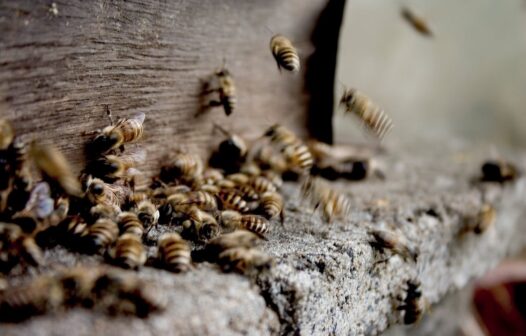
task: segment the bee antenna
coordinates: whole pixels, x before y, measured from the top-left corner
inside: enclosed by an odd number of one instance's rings
[[[213,124],[214,128],[213,126],[214,131],[216,129],[220,131],[222,133],[227,136],[231,136],[231,133],[224,128],[218,124],[214,122]]]

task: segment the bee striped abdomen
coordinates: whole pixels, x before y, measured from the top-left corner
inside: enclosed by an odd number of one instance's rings
[[[114,250],[114,259],[116,264],[124,268],[136,269],[144,264],[147,258],[145,250],[140,237],[130,233],[128,233],[119,237],[116,243]]]
[[[296,50],[289,39],[281,35],[276,35],[271,39],[270,46],[271,50],[274,57],[277,63],[279,68],[283,68],[288,71],[294,72],[298,72],[300,69],[300,60]]]
[[[158,245],[158,257],[164,268],[173,272],[184,272],[190,269],[191,261],[191,252],[190,247],[186,241],[182,239],[180,235],[176,233],[166,233],[159,238]]]
[[[129,212],[122,212],[117,218],[119,227],[121,234],[133,234],[141,238],[144,232],[144,228],[143,224],[135,213]]]

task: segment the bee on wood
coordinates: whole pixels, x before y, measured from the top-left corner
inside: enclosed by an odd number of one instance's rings
[[[176,233],[165,233],[158,239],[158,258],[165,269],[174,272],[187,272],[191,267],[191,251],[190,247],[186,241],[182,239],[180,235]]]
[[[372,230],[369,232],[370,238],[369,243],[374,249],[379,251],[383,253],[386,250],[391,251],[391,252],[400,256],[405,260],[409,259],[416,263],[418,256],[418,251],[408,246],[406,242],[398,235],[392,232],[387,231],[383,230]]]
[[[255,233],[263,237],[269,231],[270,225],[267,219],[261,216],[249,214],[243,215],[236,211],[229,210],[221,211],[221,219],[222,223],[226,228],[233,229],[244,229]]]
[[[281,177],[282,174],[288,170],[288,164],[286,159],[281,154],[276,152],[271,146],[267,145],[260,148],[254,151],[254,161],[257,162],[262,169],[268,169],[266,170],[274,172]]]
[[[279,215],[282,225],[284,222],[284,208],[283,197],[278,193],[274,191],[267,191],[261,195],[259,207],[261,213],[266,219],[271,220],[277,218]]]
[[[148,200],[143,200],[138,204],[137,209],[137,215],[145,227],[149,228],[157,224],[160,215],[159,212],[154,204]]]
[[[109,219],[103,218],[98,220],[88,228],[87,234],[85,236],[87,248],[90,252],[99,252],[111,245],[117,239],[119,232],[119,228],[117,224],[113,221]]]
[[[247,203],[243,198],[239,191],[232,189],[222,189],[217,195],[221,203],[222,209],[226,209],[233,210],[241,212],[247,212],[250,210]]]
[[[68,162],[62,153],[55,147],[47,145],[40,145],[35,142],[33,142],[30,149],[30,153],[36,165],[44,175],[52,181],[56,182],[65,192],[72,196],[80,197],[82,194],[80,183],[74,174]]]
[[[183,195],[190,192],[191,188],[185,185],[178,185],[176,186],[166,186],[158,188],[153,191],[152,197],[155,199],[161,199],[170,197],[172,195]]]
[[[144,232],[144,228],[143,224],[135,213],[131,212],[121,212],[117,217],[117,221],[121,234],[133,234],[139,237],[142,237]]]
[[[270,47],[272,54],[276,61],[279,70],[281,71],[281,67],[290,72],[299,72],[300,68],[300,60],[296,49],[292,44],[290,40],[282,35],[277,34],[272,37],[270,43]]]
[[[0,293],[0,320],[6,322],[19,322],[33,316],[43,314],[47,312],[59,310],[63,302],[63,292],[58,283],[49,277],[39,277],[26,284],[10,287]]]
[[[273,264],[273,259],[265,253],[255,249],[242,247],[234,247],[224,251],[219,254],[217,262],[225,272],[231,272],[231,271],[244,274],[251,270],[256,270],[260,271],[265,269],[269,269]]]
[[[515,165],[509,162],[502,160],[487,160],[482,166],[482,181],[495,182],[499,182],[501,183],[515,180],[519,176],[519,172]]]
[[[261,172],[261,176],[266,178],[270,181],[271,181],[274,186],[277,188],[275,189],[280,189],[283,185],[283,180],[280,174],[272,170],[266,170]]]
[[[229,71],[223,65],[220,69],[216,71],[209,81],[204,83],[203,96],[209,97],[212,94],[217,94],[217,98],[212,98],[203,106],[203,110],[196,114],[196,117],[203,113],[210,108],[222,106],[226,115],[229,116],[234,112],[237,103],[236,90],[233,78]]]
[[[171,159],[170,163],[162,168],[160,177],[162,181],[167,183],[176,181],[177,180],[181,180],[184,182],[192,182],[200,177],[203,171],[203,163],[201,159],[198,155],[194,154],[186,153],[178,153]]]
[[[427,310],[429,305],[426,299],[422,296],[422,292],[418,281],[410,280],[406,282],[407,289],[405,297],[402,302],[402,304],[397,307],[397,310],[404,311],[404,324],[413,324],[419,321]]]
[[[330,223],[337,218],[342,218],[346,216],[350,213],[350,200],[342,193],[332,188],[326,183],[322,182],[320,179],[307,177],[302,185],[302,191],[305,199],[309,199],[314,208],[315,212],[320,207],[321,207],[323,218]]]
[[[92,141],[89,145],[90,152],[99,153],[104,153],[114,149],[120,148],[122,152],[124,144],[136,142],[143,136],[143,125],[145,118],[145,113],[139,113],[129,118],[120,118],[115,125],[111,125],[103,129]],[[108,108],[107,111],[108,115],[111,120],[111,114]]]
[[[96,221],[96,220],[101,218],[105,218],[113,220],[117,218],[117,217],[121,212],[121,208],[113,204],[110,204],[100,203],[95,205],[90,208],[90,214],[92,221]]]
[[[89,201],[93,204],[104,204],[109,206],[118,207],[120,208],[121,202],[118,195],[113,188],[102,180],[97,178],[92,178],[88,183],[88,187],[86,195]]]
[[[209,259],[212,261],[219,256],[220,253],[226,250],[236,247],[252,248],[256,246],[261,241],[261,237],[254,233],[250,231],[241,229],[233,232],[224,234],[218,237],[212,239],[208,241],[205,247],[205,250],[208,255]]]
[[[194,207],[190,210],[191,214],[187,220],[183,221],[182,226],[183,226],[183,230],[181,234],[183,238],[195,241],[201,242],[205,242],[219,235],[220,233],[220,228],[215,218],[211,215]]]
[[[118,156],[116,155],[106,155],[94,161],[89,164],[88,171],[95,176],[112,181],[123,178],[128,176],[132,176],[135,171],[133,168],[145,161],[146,157],[146,151],[135,151],[137,152],[127,153]]]
[[[113,260],[118,266],[129,269],[137,269],[146,263],[147,255],[143,245],[140,237],[133,233],[125,233],[118,238],[115,244],[110,253]]]
[[[401,14],[404,19],[418,32],[423,35],[427,37],[433,37],[433,33],[430,27],[426,21],[422,18],[416,15],[412,10],[407,7],[403,7],[401,10]]]
[[[201,186],[198,191],[205,192],[212,195],[215,195],[219,193],[221,189],[219,186],[207,184]]]
[[[393,123],[389,116],[367,96],[361,92],[353,88],[344,91],[339,104],[345,107],[347,113],[353,113],[359,117],[367,128],[381,140],[393,127]]]
[[[1,118],[0,119],[0,150],[6,150],[11,144],[14,138],[15,134],[14,130],[11,124],[8,120]]]
[[[309,172],[313,165],[314,161],[309,149],[292,131],[281,125],[275,124],[268,129],[264,134],[264,136],[269,138],[271,142],[279,148],[281,154],[285,157],[287,164],[287,168],[294,171],[301,172]]]
[[[179,204],[184,205],[194,205],[202,210],[209,211],[213,211],[217,210],[217,203],[216,198],[212,195],[206,192],[202,191],[194,191],[196,192],[191,192],[186,195],[186,200],[179,203]]]

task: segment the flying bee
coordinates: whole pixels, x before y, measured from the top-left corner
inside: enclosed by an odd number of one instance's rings
[[[8,148],[12,142],[14,138],[15,133],[13,128],[11,124],[8,120],[1,118],[0,119],[0,150],[4,150]]]
[[[103,180],[96,178],[92,178],[88,183],[88,189],[86,195],[89,201],[93,204],[104,204],[109,206],[120,207],[121,201],[115,190],[111,188],[109,184],[105,183]]]
[[[292,44],[290,40],[282,35],[277,34],[272,37],[270,43],[270,48],[273,55],[277,63],[278,68],[281,72],[281,68],[294,73],[300,71],[300,60],[296,49]]]
[[[321,207],[323,218],[330,223],[337,218],[342,218],[348,215],[350,211],[350,200],[342,193],[330,187],[328,184],[317,178],[307,177],[302,184],[302,190],[304,198],[309,199],[315,210]]]
[[[121,212],[121,211],[120,207],[110,204],[100,203],[95,205],[90,208],[90,215],[92,220],[95,221],[100,218],[107,218],[113,220],[117,218],[117,217]]]
[[[207,211],[213,211],[217,210],[217,203],[216,198],[212,195],[206,192],[202,191],[194,191],[196,192],[191,192],[186,195],[188,199],[178,204],[185,205],[196,205],[199,209]]]
[[[137,209],[137,215],[145,227],[149,228],[156,224],[157,224],[160,215],[155,205],[148,200],[144,200],[138,204]]]
[[[406,282],[407,289],[405,297],[402,302],[402,304],[397,307],[397,310],[404,311],[404,324],[413,324],[419,321],[427,310],[429,306],[428,302],[422,295],[419,281],[411,280]]]
[[[250,231],[241,229],[233,232],[224,234],[210,240],[206,243],[205,249],[207,253],[210,260],[212,261],[219,256],[220,253],[226,250],[236,247],[252,248],[256,246],[262,238],[254,233]]]
[[[64,191],[70,195],[78,197],[82,196],[81,186],[79,181],[75,176],[69,163],[61,152],[55,147],[48,145],[42,145],[32,142],[30,149],[30,154],[36,165],[45,176],[57,183]]]
[[[163,167],[162,168],[160,177],[162,181],[167,183],[175,181],[179,179],[183,181],[193,181],[197,179],[201,176],[203,169],[203,163],[201,159],[198,155],[189,153],[177,153],[171,160],[169,164]]]
[[[222,209],[226,209],[233,210],[241,212],[248,212],[249,210],[247,202],[243,198],[241,194],[237,191],[233,189],[222,189],[216,196],[220,199]]]
[[[482,181],[498,182],[502,183],[508,181],[513,181],[519,176],[519,172],[515,165],[510,162],[507,162],[503,160],[487,160],[482,166]]]
[[[219,130],[226,138],[220,142],[217,149],[212,154],[209,160],[209,165],[213,167],[219,168],[230,174],[239,171],[240,167],[245,161],[248,151],[248,146],[245,140],[240,136],[226,130],[217,124],[214,124],[214,130]]]
[[[176,233],[165,233],[158,239],[158,258],[165,269],[174,272],[185,272],[189,270],[191,266],[191,251],[190,247],[186,241],[182,239],[180,235]]]
[[[90,163],[88,169],[90,173],[97,177],[113,180],[129,176],[133,174],[134,170],[129,170],[144,162],[146,158],[146,151],[135,151],[137,152],[126,153],[119,155],[106,155]]]
[[[234,247],[221,252],[218,257],[218,263],[225,272],[229,272],[232,271],[244,274],[251,270],[261,270],[270,268],[273,264],[273,259],[266,254],[258,250],[244,247]]]
[[[277,191],[277,188],[272,181],[267,178],[263,176],[257,176],[251,178],[248,184],[252,187],[254,191],[260,195],[267,192],[273,192]]]
[[[272,184],[277,188],[275,189],[280,189],[283,185],[283,180],[280,174],[272,170],[266,170],[261,172],[261,176],[266,178],[267,179],[272,182]]]
[[[261,216],[249,214],[247,215],[243,215],[236,211],[229,210],[221,211],[221,221],[223,225],[227,228],[232,229],[244,229],[255,233],[263,237],[269,230],[270,225],[267,219]]]
[[[340,100],[340,105],[344,106],[347,113],[356,114],[367,128],[373,132],[380,140],[390,131],[393,126],[393,123],[389,116],[367,96],[361,92],[353,88],[351,88],[344,92]]]
[[[368,233],[371,237],[369,243],[373,248],[383,253],[386,250],[391,251],[391,252],[400,256],[405,260],[409,259],[416,263],[418,256],[418,252],[416,249],[409,247],[405,241],[398,235],[392,232],[387,231],[383,230],[372,230]]]
[[[418,32],[423,35],[427,37],[433,37],[433,33],[430,27],[426,21],[422,18],[418,16],[411,10],[407,7],[403,7],[401,10],[401,14],[404,19]]]
[[[121,212],[117,217],[117,221],[121,234],[133,234],[139,237],[143,237],[144,229],[143,222],[141,222],[139,218],[135,213],[131,212]]]
[[[281,175],[283,173],[288,170],[288,164],[284,156],[277,152],[269,145],[267,145],[255,150],[254,157],[254,161],[258,163],[261,168],[266,170],[275,172],[277,175]]]
[[[293,171],[306,172],[310,171],[314,161],[309,149],[290,129],[276,123],[265,131],[264,136],[269,138],[271,142],[278,147],[281,153],[285,158],[287,163],[287,167]]]
[[[190,219],[183,221],[183,230],[181,234],[184,238],[194,241],[205,242],[215,237],[220,234],[220,228],[215,218],[211,215],[194,207],[190,210],[191,214],[189,215]]]
[[[243,173],[236,173],[225,176],[227,177],[225,178],[233,182],[237,186],[246,184],[249,182],[250,178],[249,176]]]
[[[204,170],[201,177],[195,181],[194,188],[199,189],[201,186],[206,185],[214,185],[219,181],[225,178],[224,177],[223,173],[219,170],[214,168],[209,167]]]
[[[100,218],[88,228],[88,231],[86,237],[85,235],[87,248],[91,252],[97,252],[101,251],[107,247],[111,244],[117,239],[119,232],[119,228],[117,224],[113,221],[105,218]]]
[[[284,222],[284,208],[283,197],[278,193],[274,191],[267,191],[261,195],[259,207],[260,211],[266,219],[271,220],[277,218],[279,215],[282,225]]]
[[[215,72],[208,81],[204,83],[203,96],[207,97],[212,94],[217,94],[217,97],[211,99],[203,106],[203,110],[197,113],[196,117],[205,112],[207,109],[215,107],[222,106],[226,115],[229,116],[234,112],[237,103],[236,90],[233,78],[229,71],[224,66]]]
[[[110,254],[114,262],[118,265],[124,268],[131,269],[137,269],[145,263],[147,258],[147,255],[143,245],[140,237],[132,233],[125,233],[118,238],[115,244],[115,247],[111,250]]]
[[[205,192],[209,194],[214,195],[218,194],[221,189],[221,188],[215,185],[211,185],[207,184],[201,186],[198,191],[200,191]]]
[[[99,153],[104,153],[114,149],[120,148],[123,149],[124,144],[135,142],[141,138],[143,134],[143,125],[145,118],[145,113],[139,113],[129,118],[122,118],[118,120],[116,124],[105,127],[92,141],[89,145],[90,152]],[[111,113],[107,110],[108,115],[111,119]]]

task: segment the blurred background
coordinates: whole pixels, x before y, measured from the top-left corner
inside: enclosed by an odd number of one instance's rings
[[[389,141],[401,142],[410,144],[424,137],[433,140],[449,135],[475,143],[518,147],[526,145],[526,0],[497,1],[493,0],[429,0],[425,1],[365,0],[351,0],[347,2],[341,34],[336,79],[347,86],[359,88],[387,111],[394,121],[396,129],[389,137]],[[402,19],[400,12],[403,5],[408,7],[427,21],[435,36],[431,38],[421,35]],[[336,141],[358,129],[355,121],[342,117],[336,105],[335,134]],[[339,83],[334,93],[337,102],[343,89]]]

